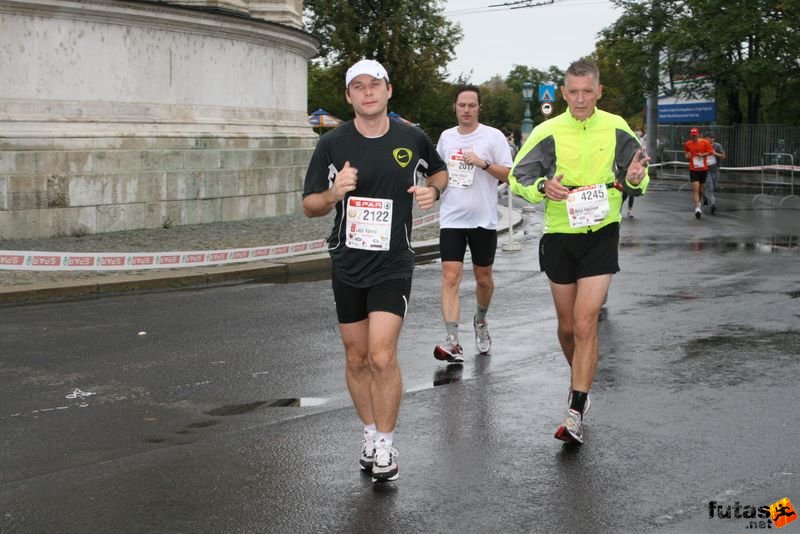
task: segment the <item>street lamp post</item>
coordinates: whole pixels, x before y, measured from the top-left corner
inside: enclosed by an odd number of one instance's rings
[[[531,117],[530,104],[533,98],[534,88],[534,84],[530,82],[524,82],[522,85],[522,98],[525,103],[525,108],[524,117],[522,121],[520,130],[521,132],[521,138],[523,143],[531,133],[533,128],[533,121]],[[533,206],[529,205],[523,208],[523,211],[534,211]]]
[[[522,85],[522,97],[525,104],[525,108],[524,117],[522,121],[520,130],[523,144],[533,129],[533,121],[531,117],[530,104],[533,98],[534,84],[530,82],[524,82]],[[512,194],[509,187],[508,192],[508,242],[502,245],[503,251],[517,251],[521,250],[521,244],[514,241]]]
[[[530,104],[533,98],[534,84],[530,82],[524,82],[522,85],[522,98],[525,103],[525,108],[524,117],[521,124],[521,130],[522,138],[525,139],[531,132],[533,128],[533,121],[531,117]]]

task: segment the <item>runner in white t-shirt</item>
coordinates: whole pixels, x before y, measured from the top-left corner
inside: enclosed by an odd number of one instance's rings
[[[502,131],[479,123],[480,93],[478,86],[466,85],[457,89],[454,109],[459,125],[442,132],[437,147],[438,153],[447,165],[449,178],[448,185],[441,198],[440,209],[440,249],[442,264],[441,306],[446,332],[445,341],[434,348],[434,358],[451,362],[463,362],[463,351],[458,340],[458,324],[460,316],[459,289],[463,273],[463,265],[467,245],[471,253],[476,286],[477,309],[473,318],[476,346],[480,354],[487,354],[491,346],[486,317],[494,289],[492,271],[497,243],[496,229],[498,224],[497,197],[498,181],[506,182],[512,162],[510,148]]]

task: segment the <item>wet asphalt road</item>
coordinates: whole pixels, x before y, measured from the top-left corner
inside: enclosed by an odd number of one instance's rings
[[[536,256],[541,213],[528,214],[520,252],[497,252],[495,297],[489,316],[494,345],[490,357],[474,356],[469,325],[474,301],[474,283],[468,274],[462,286],[462,339],[468,358],[462,368],[440,364],[430,355],[443,330],[438,307],[439,265],[418,265],[399,351],[406,389],[396,436],[402,474],[396,483],[375,485],[357,471],[360,426],[347,395],[331,290],[327,281],[282,285],[255,284],[0,308],[0,532],[639,532],[736,532],[749,530],[751,519],[709,517],[709,501],[739,507],[769,505],[785,497],[800,507],[800,427],[797,416],[800,369],[800,210],[753,209],[749,195],[720,195],[718,216],[693,219],[688,192],[655,191],[635,203],[636,218],[623,224],[620,257],[623,272],[615,276],[600,333],[601,357],[582,448],[566,447],[551,437],[565,410],[569,375],[556,341],[551,299]]]

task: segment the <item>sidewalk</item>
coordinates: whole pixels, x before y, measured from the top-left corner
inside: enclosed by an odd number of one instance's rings
[[[73,297],[96,296],[140,290],[154,290],[175,289],[251,281],[287,282],[328,276],[330,265],[328,252],[321,252],[269,261],[257,261],[227,265],[184,268],[121,271],[48,271],[0,270],[0,303],[38,301]],[[146,229],[75,237],[71,236],[38,240],[0,240],[0,250],[71,252],[144,252],[221,250],[293,243],[328,238],[334,217],[308,218],[299,213],[286,216],[166,228]],[[418,262],[431,260],[438,256],[438,223],[413,229],[412,239]],[[506,231],[509,225],[507,207],[498,205],[499,215],[498,232]],[[515,227],[522,222],[521,214],[513,212],[512,223]],[[415,218],[434,211],[419,212],[415,210]]]

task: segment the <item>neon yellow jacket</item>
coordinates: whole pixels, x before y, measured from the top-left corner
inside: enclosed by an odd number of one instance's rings
[[[625,179],[627,169],[640,145],[638,140],[623,118],[596,108],[594,113],[584,121],[577,120],[568,111],[542,123],[533,130],[516,157],[508,178],[511,192],[533,203],[545,202],[544,233],[586,233],[590,230],[595,231],[607,225],[621,220],[620,211],[622,192],[613,186],[617,181],[628,195],[638,196],[645,192],[649,183],[648,173],[636,187]],[[538,182],[563,174],[562,184],[571,187],[606,183],[609,187],[609,213],[603,221],[595,225],[578,228],[570,228],[565,201],[554,201],[546,198],[537,190]]]

